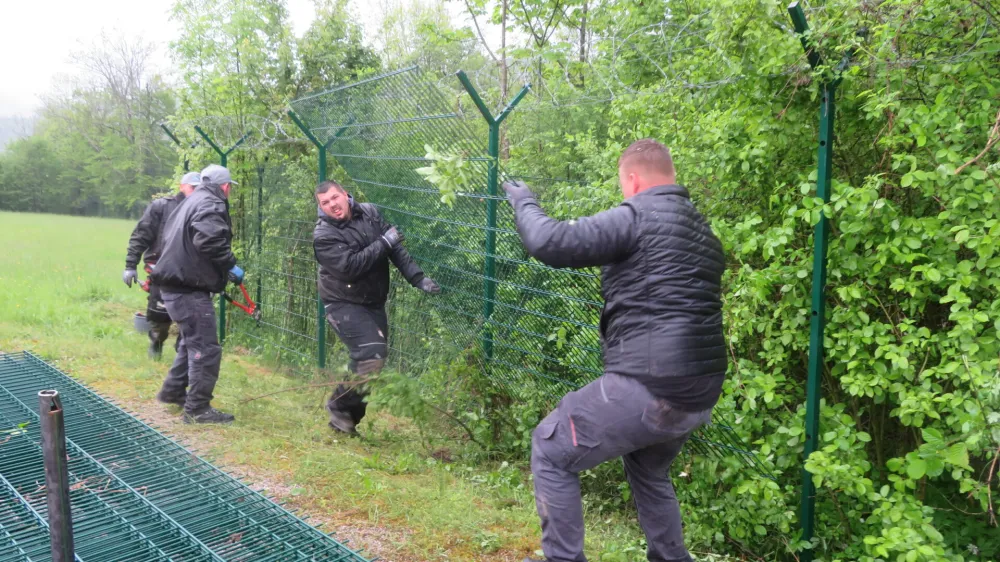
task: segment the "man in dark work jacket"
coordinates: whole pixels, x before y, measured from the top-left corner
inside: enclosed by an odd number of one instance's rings
[[[350,359],[349,370],[361,380],[377,374],[383,368],[387,355],[388,322],[385,307],[390,287],[389,266],[390,259],[411,285],[427,293],[438,294],[441,288],[421,270],[402,245],[402,237],[398,230],[383,219],[375,206],[369,203],[357,204],[337,182],[326,181],[319,184],[316,191],[319,217],[314,232],[314,253],[319,266],[318,288],[328,321],[340,340],[348,349]],[[365,393],[362,387],[342,385],[337,387],[326,406],[330,419],[329,426],[337,431],[353,435],[366,410]]]
[[[155,267],[163,242],[162,231],[170,215],[200,183],[200,174],[196,172],[189,172],[182,177],[178,192],[175,196],[156,199],[147,207],[132,233],[129,241],[123,280],[127,286],[131,287],[133,282],[138,282],[137,267],[141,257],[147,266],[147,275]],[[147,308],[146,317],[150,325],[148,356],[157,359],[161,357],[163,344],[168,338],[171,320],[162,301],[159,284],[150,282],[148,288]]]
[[[670,465],[693,431],[708,421],[720,394],[727,367],[721,310],[721,280],[724,269],[723,247],[682,186],[675,184],[675,172],[668,148],[647,138],[631,145],[619,159],[619,178],[625,202],[617,208],[565,223],[547,217],[526,185],[520,182],[503,184],[514,207],[518,231],[529,254],[552,267],[602,267],[602,292],[606,303],[600,322],[606,374],[579,390],[567,394],[533,432],[531,462],[537,506],[542,526],[542,547],[548,562],[584,562],[584,529],[578,472],[621,456],[647,541],[650,562],[691,561],[683,541],[680,510],[669,475]]]
[[[232,252],[232,231],[228,200],[231,188],[235,184],[227,168],[211,164],[201,172],[201,184],[169,218],[163,232],[163,249],[151,279],[161,285],[163,301],[170,316],[179,326],[180,338],[177,355],[156,398],[163,403],[184,406],[184,423],[212,424],[233,422],[235,416],[212,408],[211,402],[220,371],[222,351],[218,336],[215,312],[211,294],[224,292],[227,282],[242,283],[244,274]]]

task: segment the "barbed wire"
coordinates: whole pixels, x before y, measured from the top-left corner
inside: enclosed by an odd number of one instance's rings
[[[568,107],[605,103],[624,97],[661,95],[675,89],[699,90],[729,86],[747,78],[757,66],[749,50],[734,50],[712,39],[710,10],[681,21],[669,14],[663,21],[633,30],[587,35],[581,59],[578,44],[563,36],[544,51],[510,59],[507,69],[508,96],[525,84],[532,84],[533,95],[517,109],[519,113],[554,107]],[[949,10],[920,9],[901,21],[895,34],[881,38],[880,43],[864,45],[862,58],[851,66],[870,68],[880,65],[897,68],[914,68],[955,63],[978,57],[1000,54],[996,22],[990,10],[974,2]],[[267,116],[204,116],[172,120],[168,125],[183,143],[201,142],[196,125],[224,151],[240,141],[243,149],[264,149],[281,144],[309,142],[281,110]],[[316,113],[332,120],[328,123],[309,123],[310,127],[333,129],[352,123],[356,124],[342,132],[342,140],[376,141],[416,134],[417,128],[397,122],[382,125],[366,123],[365,116],[328,111]],[[478,39],[468,39],[460,49],[468,55],[466,73],[477,90],[500,106],[501,68],[483,55]],[[462,91],[452,69],[427,69],[442,92],[454,92],[454,112],[474,124],[480,117]],[[821,6],[806,9],[810,21],[829,26],[848,16]],[[379,104],[414,103],[393,91],[365,91],[370,102]],[[799,57],[768,77],[809,72],[805,57]],[[796,36],[783,11],[770,14],[768,23],[792,37]],[[862,7],[854,19],[873,23],[885,14]],[[931,35],[920,31],[929,28],[961,30],[957,33]],[[338,96],[342,103],[350,103],[351,95]]]
[[[282,117],[276,116],[245,115],[241,116],[208,115],[204,116],[169,120],[165,125],[178,139],[185,146],[205,146],[204,138],[198,133],[198,128],[222,150],[228,150],[238,143],[241,149],[264,149],[280,144],[309,142],[297,128]]]
[[[610,102],[621,97],[660,95],[678,88],[690,90],[707,89],[731,85],[744,79],[759,67],[749,50],[732,51],[714,40],[707,23],[713,15],[709,10],[680,22],[669,19],[634,30],[587,36],[581,59],[579,42],[564,41],[548,46],[544,51],[508,60],[506,71],[508,95],[512,96],[523,84],[532,84],[533,100],[540,106],[571,106]],[[851,66],[865,68],[881,66],[904,68],[952,64],[972,58],[997,54],[1000,44],[981,48],[986,41],[997,38],[996,22],[991,12],[979,4],[971,3],[948,11],[927,8],[909,15],[911,21],[926,24],[922,26],[900,24],[897,33],[882,38],[880,44],[867,44]],[[502,82],[500,65],[490,62],[465,71],[479,92],[500,92]],[[836,13],[824,6],[806,9],[810,20],[827,26],[839,24],[848,14]],[[809,71],[803,56],[779,71],[766,74],[771,78]],[[794,38],[796,34],[783,12],[770,15],[768,23]],[[876,10],[853,15],[861,27],[877,25],[879,16]],[[439,73],[438,86],[447,90],[457,89],[454,70]],[[964,31],[959,34],[928,34],[920,31],[931,27]],[[647,74],[640,77],[635,76],[638,69]],[[479,39],[468,39],[470,43],[478,43]]]

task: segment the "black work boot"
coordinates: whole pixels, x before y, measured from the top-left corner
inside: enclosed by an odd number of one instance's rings
[[[333,429],[339,432],[354,436],[357,435],[356,426],[350,414],[331,408],[328,403],[326,407],[330,418],[329,426]]]
[[[186,401],[186,395],[172,396],[164,393],[162,389],[156,394],[156,400],[162,404],[175,405],[183,407]]]
[[[227,424],[233,422],[235,418],[232,414],[225,413],[210,407],[210,408],[198,414],[193,414],[185,412],[183,417],[184,423],[193,424]]]

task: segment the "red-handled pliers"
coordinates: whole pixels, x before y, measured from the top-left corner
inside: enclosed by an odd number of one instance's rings
[[[244,284],[240,283],[239,287],[246,302],[246,304],[237,302],[225,292],[222,293],[226,301],[241,309],[259,323],[262,317],[262,311],[258,308],[256,303],[252,300]]]
[[[146,280],[139,285],[142,290],[148,293],[150,289],[149,289],[151,281],[150,277],[149,277],[152,272],[152,269],[148,263],[144,265],[144,271],[146,272],[147,276]]]

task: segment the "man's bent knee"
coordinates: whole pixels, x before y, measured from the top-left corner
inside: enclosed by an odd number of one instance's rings
[[[382,370],[385,363],[385,359],[372,359],[368,360],[364,360],[356,362],[354,373],[358,375],[364,375],[376,373]]]

